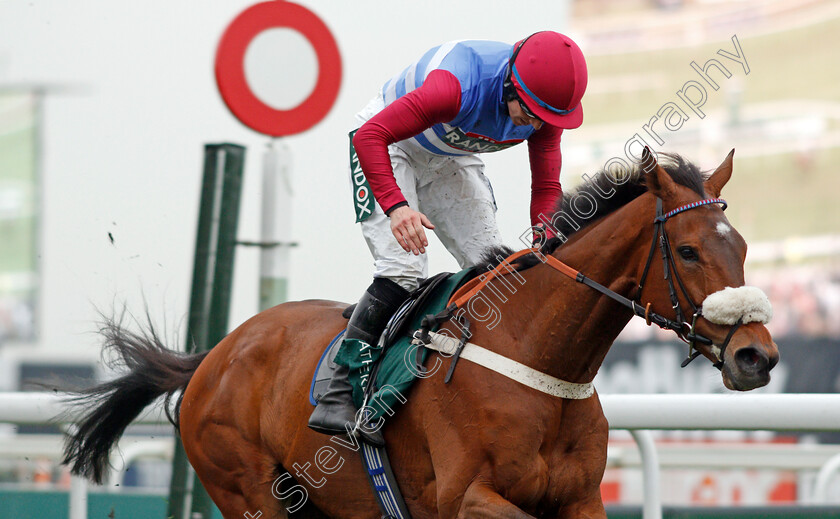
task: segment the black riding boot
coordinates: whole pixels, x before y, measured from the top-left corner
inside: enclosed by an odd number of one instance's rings
[[[371,345],[376,345],[389,319],[408,295],[407,291],[391,280],[384,278],[375,278],[357,305],[350,318],[344,340],[357,339]],[[350,369],[340,365],[335,372],[326,392],[320,399],[308,422],[309,427],[318,432],[329,434],[344,434],[346,430],[345,425],[349,422],[352,430],[355,420],[356,410],[352,397],[352,387],[348,379]],[[365,442],[375,446],[384,446],[384,439],[380,431],[370,433],[359,428],[359,435]]]

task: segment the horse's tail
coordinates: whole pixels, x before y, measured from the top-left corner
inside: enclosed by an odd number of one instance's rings
[[[127,369],[127,373],[120,377],[93,387],[76,391],[69,401],[83,409],[83,415],[76,424],[76,429],[65,443],[63,463],[71,465],[71,472],[76,475],[82,475],[100,484],[108,464],[110,450],[128,426],[141,412],[161,395],[165,395],[164,406],[167,417],[175,427],[179,427],[179,414],[183,391],[178,398],[174,413],[170,413],[170,400],[176,392],[185,388],[207,353],[185,354],[165,348],[150,320],[143,331],[136,333],[125,329],[119,320],[106,318],[100,331],[104,338],[104,349],[116,352],[111,364]]]

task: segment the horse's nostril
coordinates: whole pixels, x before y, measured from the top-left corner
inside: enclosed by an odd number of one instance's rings
[[[768,364],[768,360],[766,356],[761,353],[757,348],[751,347],[743,347],[735,353],[735,359],[739,367],[743,370],[757,371],[766,368]]]

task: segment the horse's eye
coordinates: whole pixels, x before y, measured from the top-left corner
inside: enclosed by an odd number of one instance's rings
[[[677,250],[681,257],[686,261],[695,262],[699,260],[699,257],[696,252],[692,247],[688,246],[680,246]]]

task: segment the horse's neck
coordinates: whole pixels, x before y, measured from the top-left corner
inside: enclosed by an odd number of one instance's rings
[[[530,297],[537,297],[541,304],[532,310],[536,313],[528,319],[528,337],[520,354],[529,357],[530,365],[537,366],[559,378],[574,382],[588,382],[593,379],[614,340],[632,317],[629,310],[593,289],[572,280],[547,265],[542,265],[533,268],[527,282],[533,281]],[[592,279],[625,296],[630,296],[637,285],[639,264],[646,258],[648,250],[644,243],[649,243],[650,233],[640,228],[638,218],[629,217],[632,211],[625,207],[596,224],[584,229],[555,253],[555,257]]]

